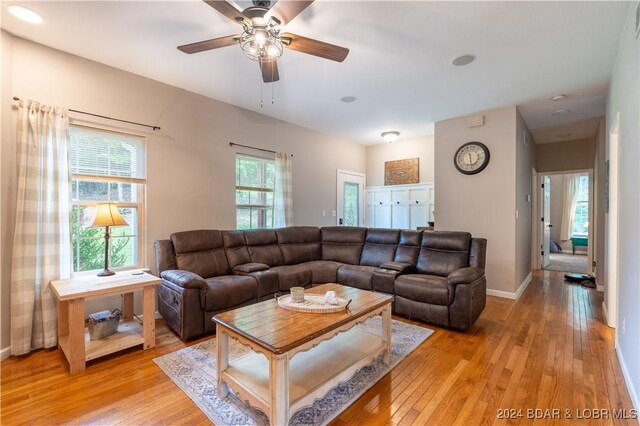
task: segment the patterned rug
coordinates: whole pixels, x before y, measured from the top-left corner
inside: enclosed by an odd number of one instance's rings
[[[215,425],[269,425],[268,418],[264,413],[245,404],[231,391],[226,399],[218,399],[216,389],[216,358],[215,354],[216,338],[203,342],[153,360],[194,402]],[[386,366],[382,361],[382,355],[367,366],[358,371],[349,381],[339,384],[311,406],[300,410],[293,414],[289,425],[322,425],[327,424],[350,405],[431,335],[433,330],[393,320],[392,325],[392,345],[390,366]],[[232,339],[229,339],[229,359],[232,360],[247,354],[250,350]],[[370,333],[379,334],[381,329],[381,316],[376,316],[357,326]]]

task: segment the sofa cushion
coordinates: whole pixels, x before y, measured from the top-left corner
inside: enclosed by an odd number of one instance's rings
[[[313,284],[336,283],[337,274],[337,270],[344,264],[340,262],[320,260],[316,261],[312,261],[302,264],[305,266],[311,271]]]
[[[417,270],[421,273],[445,277],[455,270],[464,267],[468,265],[471,235],[465,232],[445,231],[438,231],[434,232],[424,232],[422,238],[420,252],[418,257]]]
[[[284,261],[282,253],[280,249],[275,231],[270,229],[259,229],[255,230],[243,231],[248,252],[252,262],[268,264],[271,267],[283,265]]]
[[[208,288],[203,297],[202,304],[202,309],[206,311],[218,311],[226,309],[251,301],[257,301],[258,291],[257,286],[257,282],[252,276],[220,276],[206,279]]]
[[[371,266],[379,266],[384,263],[393,261],[397,246],[399,242],[400,230],[390,229],[378,229],[372,228],[367,230],[366,237],[360,260],[360,265]]]
[[[394,261],[408,263],[414,265],[416,265],[422,239],[423,231],[402,230],[400,234],[400,240],[395,254]]]
[[[275,231],[279,245],[283,255],[284,263],[287,265],[298,264],[310,261],[319,260],[321,257],[321,248],[320,229],[316,227],[291,227],[278,229]]]
[[[290,288],[298,286],[305,287],[310,286],[312,282],[312,273],[308,266],[304,264],[298,265],[286,265],[272,268],[269,270],[278,274],[279,286],[279,291],[289,291]]]
[[[397,278],[395,282],[395,293],[399,296],[415,301],[425,303],[437,305],[448,305],[452,303],[454,294],[453,289],[449,284],[446,278],[432,275],[420,274],[411,274],[409,275],[402,275]]]
[[[178,269],[192,272],[204,278],[230,274],[230,268],[223,246],[221,232],[216,230],[196,230],[175,233],[170,236],[172,240],[176,256],[176,265]]]
[[[355,265],[359,264],[362,248],[363,247],[367,228],[355,227],[334,226],[336,227],[324,227],[321,229],[322,245],[322,260],[335,261],[348,264]]]
[[[374,271],[378,270],[379,268],[372,266],[348,265],[342,265],[337,272],[337,282],[344,285],[366,290],[372,290],[372,278]]]
[[[238,265],[241,265],[251,263],[251,259],[245,243],[244,235],[242,231],[221,231],[223,242],[229,265],[233,268]]]

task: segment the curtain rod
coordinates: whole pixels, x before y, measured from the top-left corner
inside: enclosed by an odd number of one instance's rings
[[[276,151],[266,149],[239,144],[231,142],[229,142],[229,146],[237,146],[251,149],[276,154]],[[292,156],[293,158],[293,154],[289,154]]]
[[[105,119],[121,122],[145,127],[150,128],[155,131],[157,130],[161,130],[160,126],[149,125],[131,121],[110,117],[83,111],[72,109],[68,109],[68,111],[81,114],[88,115]],[[15,101],[20,101],[20,98],[14,96],[13,99]]]

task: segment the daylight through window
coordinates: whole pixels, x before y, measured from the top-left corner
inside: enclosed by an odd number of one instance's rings
[[[273,215],[275,168],[275,161],[267,159],[237,154],[236,159],[236,229],[273,228]]]
[[[104,265],[104,228],[89,228],[98,202],[112,202],[116,204],[129,226],[110,228],[110,268],[144,267],[144,250],[143,225],[146,183],[146,154],[144,138],[125,134],[78,126],[71,126],[69,132],[69,157],[72,182],[72,228],[73,272],[102,269]]]
[[[573,235],[588,235],[589,225],[589,182],[588,175],[580,175],[577,195],[577,200],[573,218]]]

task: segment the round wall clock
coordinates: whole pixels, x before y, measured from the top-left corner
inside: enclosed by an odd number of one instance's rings
[[[458,171],[464,174],[471,175],[479,173],[487,167],[490,159],[490,153],[488,148],[483,144],[477,141],[473,141],[464,144],[457,150],[454,156],[454,164]]]

